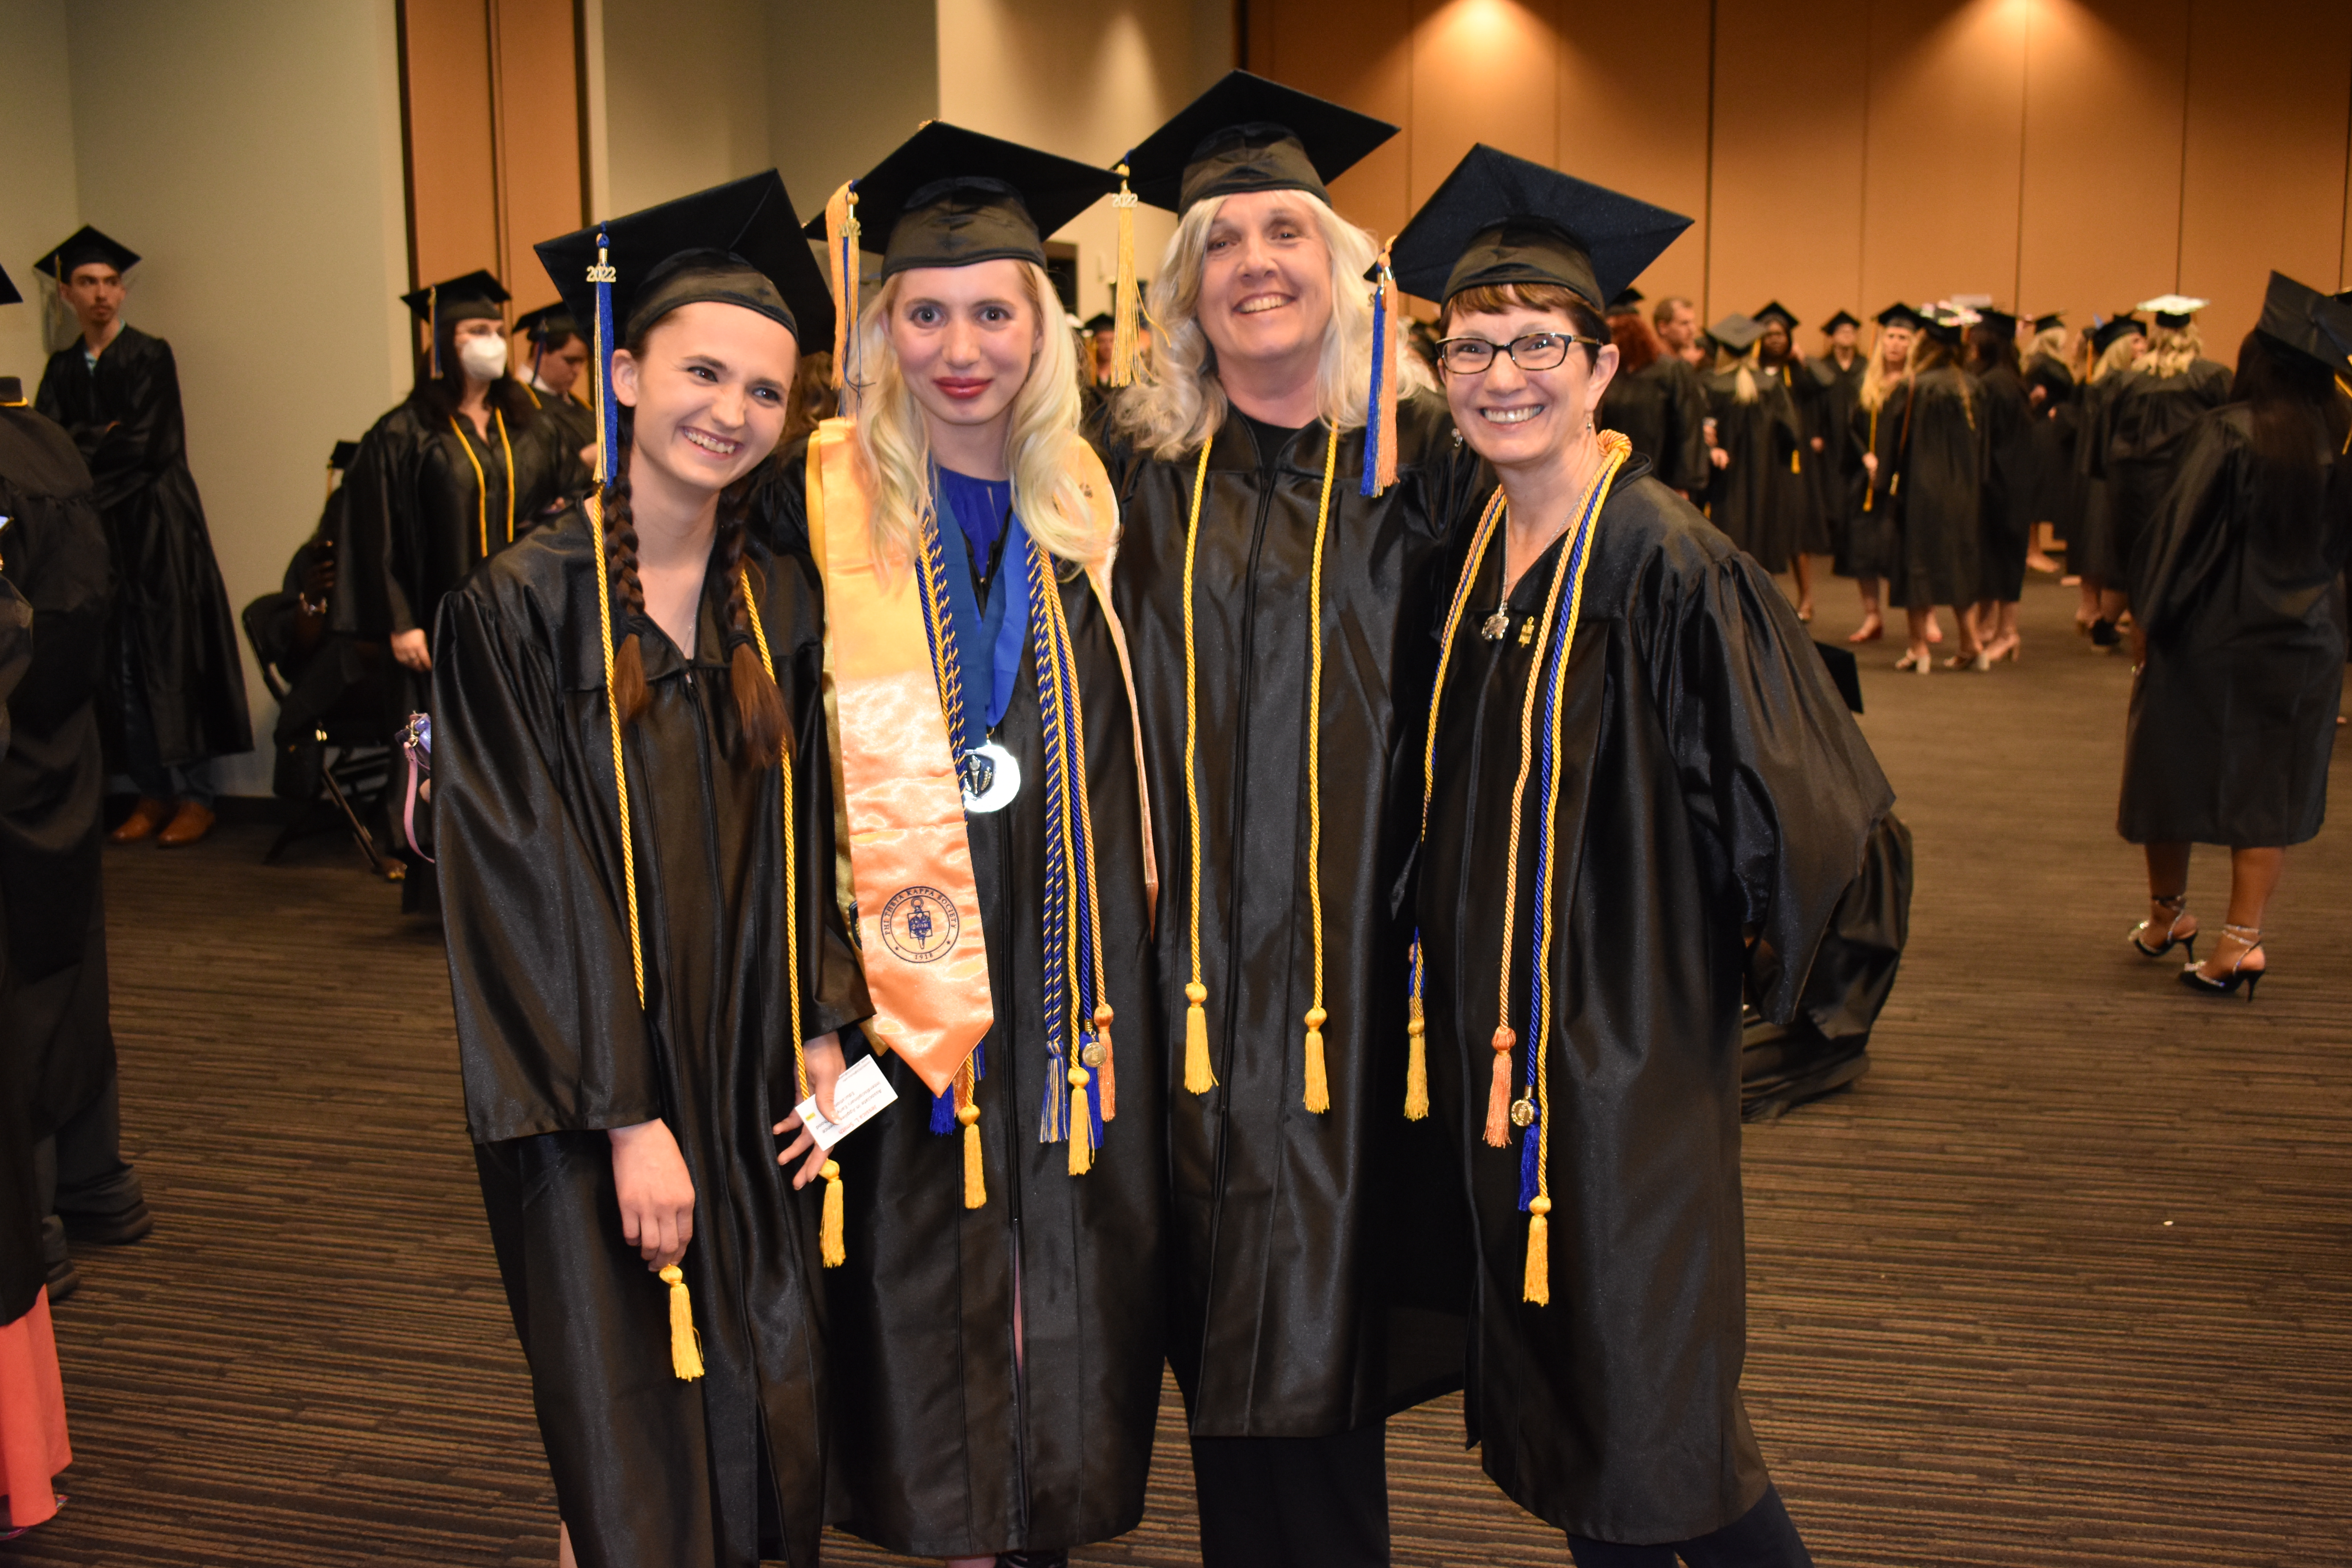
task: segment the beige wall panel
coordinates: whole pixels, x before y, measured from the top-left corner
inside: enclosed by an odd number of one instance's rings
[[[772,167],[767,7],[761,0],[705,0],[688,9],[665,0],[603,0],[610,216],[630,212]],[[806,206],[814,198],[794,190],[794,199]]]
[[[2026,109],[2019,284],[1997,290],[2002,303],[2035,314],[2064,310],[2074,328],[2173,288],[2179,240],[2183,80],[2189,73],[2187,0],[2050,0],[2032,7],[2027,21]]]
[[[1709,0],[1655,0],[1643,8],[1638,27],[1629,26],[1625,8],[1616,0],[1559,0],[1558,167],[1692,217],[1694,225],[1644,274],[1639,285],[1653,300],[1677,293],[1700,300],[1704,295],[1707,196]]]
[[[1549,166],[1557,163],[1559,71],[1553,17],[1517,0],[1416,0],[1412,54],[1412,132],[1408,167],[1409,199],[1415,205],[1426,199],[1473,145],[1481,142]]]
[[[493,155],[489,37],[483,0],[401,0],[406,54],[407,124],[411,185],[412,252],[415,282],[421,286],[481,268],[508,278],[499,240]]]
[[[1400,230],[1412,208],[1412,151],[1416,136],[1412,46],[1413,0],[1350,0],[1345,26],[1335,26],[1328,7],[1318,0],[1252,0],[1247,65],[1252,71],[1400,125],[1401,132],[1332,184],[1332,199],[1339,212],[1385,238]]]
[[[1707,295],[1712,316],[1751,310],[1777,298],[1805,323],[1798,341],[1810,352],[1820,344],[1813,326],[1843,308],[1861,315],[1871,303],[1860,291],[1869,0],[1817,0],[1800,7],[1768,0],[1722,0],[1717,8],[1712,246]]]
[[[493,0],[503,158],[499,182],[506,208],[504,278],[518,313],[554,301],[558,293],[531,249],[535,242],[572,231],[586,221],[583,187],[573,8],[571,0]]]
[[[2014,0],[1873,0],[1870,21],[1872,58],[1864,218],[1863,298],[1876,307],[1893,300],[1920,300],[1963,293],[2007,294],[2016,286],[2025,21],[2035,6]]]
[[[66,0],[15,0],[0,6],[0,104],[7,105],[8,153],[0,159],[0,265],[24,297],[25,304],[0,308],[0,374],[19,377],[28,399],[35,391],[47,356],[42,318],[52,297],[32,268],[33,261],[79,226],[68,58],[68,34]],[[69,317],[58,307],[59,332]]]
[[[2274,268],[2315,287],[2336,287],[2343,257],[2347,116],[2352,118],[2352,5],[2300,0],[2195,0],[2189,82],[2188,140],[2179,265],[2181,289],[2213,300],[2200,321],[2210,356],[2234,364],[2240,342],[2257,320],[2269,272]]]

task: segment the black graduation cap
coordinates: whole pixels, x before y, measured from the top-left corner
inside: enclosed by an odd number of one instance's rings
[[[1767,322],[1777,319],[1786,328],[1792,331],[1801,323],[1791,312],[1775,300],[1752,314],[1753,319],[1760,322]]]
[[[1410,220],[1391,248],[1397,283],[1408,292],[1440,303],[1472,287],[1547,282],[1568,288],[1600,310],[1690,226],[1689,218],[1480,143],[1470,151]]]
[[[1908,304],[1898,301],[1877,313],[1874,320],[1883,328],[1900,325],[1916,331],[1926,324],[1926,317],[1919,310]]]
[[[1639,289],[1628,287],[1619,290],[1610,300],[1605,314],[1614,316],[1635,313],[1646,297]]]
[[[516,332],[525,335],[536,344],[560,343],[572,337],[586,337],[585,333],[566,305],[560,301],[518,316],[515,324]]]
[[[2126,335],[2145,335],[2145,325],[2130,314],[2122,314],[2097,327],[2093,333],[2093,342],[2095,353],[2103,353],[2117,341]]]
[[[22,303],[22,295],[4,269],[0,269],[0,305]]]
[[[503,320],[502,305],[510,298],[495,276],[485,270],[478,270],[404,294],[401,300],[417,318],[433,325],[437,335],[438,321],[485,319]]]
[[[1864,713],[1864,701],[1858,669],[1858,658],[1849,648],[1816,641],[1814,646],[1849,711],[1857,714]]]
[[[1002,258],[1045,265],[1044,238],[1118,188],[1118,176],[1086,163],[933,120],[852,184],[863,248],[883,254],[882,278],[914,268],[957,267]],[[825,239],[825,221],[822,214],[803,231],[813,240]]]
[[[2340,375],[2352,368],[2352,307],[2339,296],[2331,298],[2274,270],[2271,275],[2261,316],[2254,330],[2274,344],[2320,363]]]
[[[35,262],[35,268],[63,284],[78,268],[96,262],[112,267],[119,273],[126,272],[142,259],[138,254],[94,227],[86,226]]]
[[[799,220],[780,176],[772,169],[540,243],[533,247],[574,321],[593,333],[598,289],[587,274],[598,262],[599,228],[607,236],[606,262],[612,268],[611,303],[615,346],[661,316],[688,302],[720,301],[749,309],[793,330],[804,353],[830,348],[835,311],[824,272],[801,234]]]
[[[1970,321],[1967,316],[1947,305],[1935,304],[1927,307],[1921,312],[1920,330],[1936,342],[1953,347],[1960,346]]]
[[[1735,313],[1725,318],[1707,330],[1707,336],[1720,346],[1735,353],[1744,353],[1759,341],[1764,332],[1762,324],[1745,315]]]
[[[2043,332],[2064,326],[2064,311],[2050,313],[2035,317],[2032,323],[2033,331],[2037,333]]]
[[[1329,201],[1326,184],[1397,133],[1399,127],[1245,71],[1234,69],[1133,148],[1124,160],[1133,195],[1150,205],[1181,214],[1201,201],[1244,192],[1294,189]]]
[[[2003,338],[2014,339],[2019,318],[1986,306],[1978,310],[1979,322],[1991,328]]]
[[[1081,331],[1090,334],[1115,330],[1115,320],[1111,312],[1098,312],[1082,324]]]
[[[348,469],[359,452],[359,442],[339,439],[334,443],[328,464],[329,469],[339,471]]]
[[[1842,309],[1822,323],[1821,330],[1825,333],[1832,333],[1843,327],[1860,327],[1861,321],[1849,312]]]

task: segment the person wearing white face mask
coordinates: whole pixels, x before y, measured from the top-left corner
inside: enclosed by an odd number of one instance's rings
[[[509,374],[503,288],[489,273],[478,271],[403,297],[428,330],[428,344],[414,391],[369,430],[346,476],[332,630],[389,646],[419,698],[432,664],[427,635],[440,599],[478,563],[515,542],[551,507],[586,488],[579,455],[556,421],[542,417],[528,391]]]

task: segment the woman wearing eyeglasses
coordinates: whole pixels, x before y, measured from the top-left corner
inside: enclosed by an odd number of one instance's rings
[[[1442,366],[1454,421],[1501,480],[1440,562],[1436,692],[1412,735],[1419,814],[1415,1009],[1426,1025],[1426,1083],[1406,1079],[1404,1113],[1428,1115],[1465,1175],[1480,1275],[1473,1308],[1465,1411],[1487,1473],[1518,1503],[1563,1530],[1580,1568],[1665,1568],[1686,1563],[1798,1568],[1811,1560],[1772,1484],[1738,1390],[1745,1344],[1739,1151],[1741,991],[1751,973],[1760,1010],[1786,1020],[1891,794],[1789,604],[1764,573],[1593,418],[1618,361],[1596,310],[1688,225],[1677,216],[1483,147],[1473,151],[1394,244],[1398,280],[1415,296],[1444,300]]]

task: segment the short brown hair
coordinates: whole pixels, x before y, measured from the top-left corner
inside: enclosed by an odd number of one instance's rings
[[[1570,289],[1554,283],[1531,282],[1481,285],[1465,289],[1445,302],[1439,322],[1440,334],[1444,336],[1458,313],[1498,313],[1514,309],[1557,311],[1568,316],[1576,335],[1603,344],[1612,342],[1611,331],[1592,305]],[[1589,364],[1597,357],[1597,348],[1591,343],[1584,344]]]

